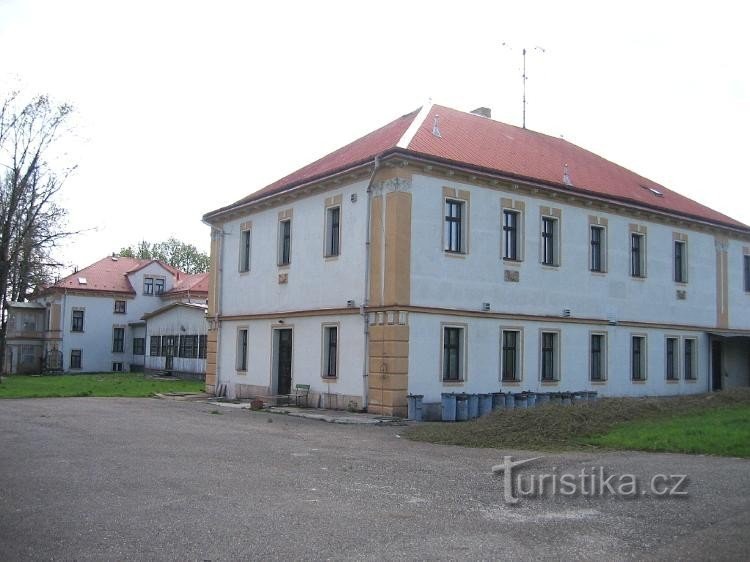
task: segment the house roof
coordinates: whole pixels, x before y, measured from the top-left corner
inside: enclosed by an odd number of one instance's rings
[[[200,310],[204,312],[207,311],[207,305],[192,303],[178,302],[174,302],[154,311],[147,313],[142,316],[142,320],[148,320],[148,319],[166,312],[176,307],[186,307],[191,309]]]
[[[218,214],[364,164],[379,156],[401,153],[420,157],[450,165],[472,168],[478,171],[530,181],[627,204],[642,206],[726,226],[748,230],[748,226],[565,140],[440,105],[430,105],[400,117],[392,122],[230,205],[207,214],[206,219]],[[436,118],[439,136],[432,133]]]
[[[172,294],[183,293],[208,294],[208,285],[209,273],[201,273],[199,274],[181,274],[179,279],[171,289],[163,294],[163,296],[168,296]]]

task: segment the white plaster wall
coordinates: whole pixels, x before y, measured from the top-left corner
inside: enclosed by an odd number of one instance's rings
[[[222,255],[222,315],[228,315],[309,309],[346,307],[347,300],[354,300],[360,306],[364,293],[366,210],[367,205],[366,180],[293,201],[288,204],[259,211],[224,224],[224,239]],[[324,258],[325,199],[342,194],[341,217],[341,245],[339,258]],[[277,259],[279,212],[293,208],[291,262],[289,267],[278,267]],[[250,272],[239,273],[240,224],[252,220]],[[288,273],[288,284],[278,284],[279,273]],[[357,202],[351,202],[351,194],[357,194]]]
[[[136,320],[140,320],[144,314],[159,309],[167,304],[159,295],[143,295],[143,278],[146,276],[161,276],[165,277],[165,292],[171,289],[174,283],[174,278],[170,272],[157,263],[151,263],[142,269],[130,274],[128,278],[136,293],[136,297],[128,302],[127,316]]]
[[[519,196],[516,192],[508,192],[423,176],[415,176],[413,184],[411,271],[412,275],[412,301],[413,305],[479,310],[483,302],[490,302],[493,311],[540,315],[558,316],[567,307],[574,317],[603,318],[613,315],[620,320],[712,326],[716,323],[716,264],[714,238],[709,234],[567,205],[561,201]],[[450,257],[443,252],[443,186],[471,191],[469,218],[469,253],[463,257]],[[525,202],[523,248],[524,261],[517,267],[503,264],[501,250],[501,197],[506,197]],[[560,267],[547,267],[540,265],[540,206],[561,208],[560,235]],[[607,274],[594,274],[589,271],[589,214],[607,217]],[[635,279],[629,276],[629,223],[647,225],[647,278]],[[675,284],[672,271],[673,232],[688,233],[688,284]],[[732,286],[732,311],[730,317],[734,327],[750,328],[750,298],[740,299],[736,287]],[[730,279],[741,282],[741,264],[739,258],[731,260]],[[520,283],[504,282],[504,269],[519,270]],[[681,301],[676,298],[676,289],[687,290],[687,300]]]
[[[603,396],[671,395],[706,392],[708,388],[708,336],[698,331],[667,331],[604,325],[598,326],[567,323],[562,325],[542,322],[528,322],[410,313],[409,318],[410,329],[409,392],[424,395],[425,402],[439,402],[441,392],[484,393],[502,391],[518,392],[525,390],[544,392],[594,390]],[[441,323],[466,324],[467,336],[466,355],[467,361],[466,378],[462,384],[444,383],[441,379]],[[667,335],[678,337],[694,337],[698,339],[697,380],[689,382],[682,379],[675,383],[665,381],[665,339]],[[522,358],[522,382],[518,385],[501,384],[500,359],[501,348],[500,337],[502,327],[512,329],[523,327]],[[554,385],[541,384],[540,375],[540,329],[560,329],[560,382]],[[589,336],[591,331],[607,333],[607,380],[604,384],[589,381]],[[645,383],[632,383],[630,373],[630,337],[635,333],[647,335],[647,379]],[[682,360],[682,339],[679,356]]]
[[[728,297],[729,309],[729,328],[747,329],[750,324],[750,293],[744,291],[744,269],[743,247],[750,245],[736,240],[730,240],[728,248],[728,269],[729,273],[728,277],[729,291]]]
[[[150,336],[206,335],[208,326],[206,319],[205,310],[178,306],[147,320],[146,332],[146,349],[145,364],[148,369],[161,370],[165,368],[165,357],[150,355]],[[196,358],[182,358],[175,355],[173,362],[173,370],[180,372],[193,373],[205,373],[206,359]]]
[[[219,356],[219,384],[228,384],[228,392],[233,396],[235,384],[271,387],[271,392],[275,392],[276,381],[272,380],[273,367],[272,363],[273,327],[293,328],[292,375],[292,390],[296,384],[309,384],[313,392],[362,396],[363,390],[364,324],[361,315],[344,315],[342,316],[290,317],[284,319],[284,325],[280,325],[276,320],[230,321],[222,322],[219,336],[221,349]],[[323,324],[339,323],[339,351],[338,378],[332,381],[322,378]],[[237,333],[240,328],[248,328],[248,353],[247,372],[243,374],[236,370]]]

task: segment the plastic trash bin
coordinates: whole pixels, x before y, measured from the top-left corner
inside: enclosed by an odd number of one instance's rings
[[[469,419],[468,402],[468,396],[465,394],[456,394],[456,421],[465,421]]]
[[[456,421],[456,397],[455,393],[441,393],[441,399],[442,415],[441,417],[442,421]]]
[[[473,419],[479,417],[479,396],[476,394],[469,394],[468,397],[469,419]]]
[[[479,416],[484,416],[492,412],[493,399],[493,395],[491,393],[479,394]]]

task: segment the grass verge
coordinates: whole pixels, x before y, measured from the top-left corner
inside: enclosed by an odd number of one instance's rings
[[[458,423],[425,423],[408,428],[403,435],[413,440],[474,447],[556,450],[601,447],[735,455],[746,456],[749,428],[750,389],[737,389],[725,392],[678,397],[646,398],[604,398],[593,402],[572,406],[547,405],[526,410],[501,410],[474,421]],[[656,445],[655,436],[666,433],[672,427],[673,441],[662,439]],[[713,431],[707,428],[712,424],[717,424]],[[633,437],[640,430],[641,438]],[[621,432],[612,437],[607,437],[614,432]],[[734,413],[722,414],[723,409]]]
[[[84,397],[149,397],[157,393],[174,392],[201,392],[204,384],[200,381],[186,380],[157,380],[138,373],[101,373],[95,374],[34,376],[20,375],[4,376],[0,388],[0,398]]]

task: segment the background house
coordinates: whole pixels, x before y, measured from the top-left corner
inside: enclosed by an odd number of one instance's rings
[[[375,412],[404,414],[407,393],[423,394],[426,402],[438,403],[442,392],[594,390],[605,396],[692,393],[750,383],[750,227],[561,139],[493,121],[486,109],[475,115],[440,106],[424,106],[229,206],[208,213],[203,219],[213,226],[206,389],[224,388],[232,396],[284,394],[296,383],[311,384],[314,403],[341,408],[353,403]]]

